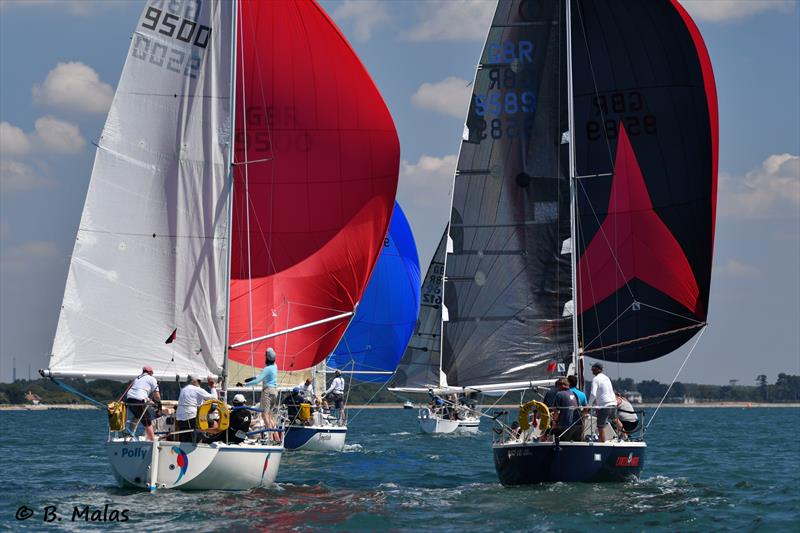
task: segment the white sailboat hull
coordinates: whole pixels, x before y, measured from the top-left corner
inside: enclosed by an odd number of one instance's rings
[[[445,419],[430,411],[430,409],[424,408],[419,411],[418,421],[420,429],[423,433],[432,434],[445,434],[452,433],[459,428],[459,421],[457,420]]]
[[[458,431],[474,433],[479,431],[480,419],[479,417],[467,417],[467,418],[459,420]]]
[[[347,430],[347,426],[327,425],[316,425],[314,426],[289,426],[286,431],[285,444],[287,450],[319,451],[326,452],[339,452],[343,450],[345,445]]]
[[[120,485],[140,488],[152,491],[159,489],[204,490],[247,490],[273,485],[276,479],[284,447],[256,444],[198,444],[163,441],[156,442],[115,439],[107,443],[107,452],[114,476]]]

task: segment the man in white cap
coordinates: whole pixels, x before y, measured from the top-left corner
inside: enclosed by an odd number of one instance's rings
[[[175,416],[177,423],[178,439],[180,442],[194,442],[195,438],[195,432],[187,430],[196,430],[196,420],[198,407],[207,399],[218,399],[214,378],[210,377],[206,380],[210,389],[210,393],[200,387],[200,382],[198,378],[190,375],[187,379],[189,383],[181,389]]]
[[[232,444],[237,444],[242,442],[246,439],[250,426],[252,413],[245,404],[246,400],[243,394],[236,394],[232,400],[232,407],[230,416],[228,429],[217,434],[206,440],[205,442],[210,442],[223,441]]]
[[[146,364],[142,369],[142,374],[133,381],[126,394],[125,402],[132,415],[134,420],[141,423],[144,427],[147,440],[153,441],[155,439],[147,404],[148,400],[151,396],[159,411],[161,407],[161,399],[157,380],[153,376],[153,368]]]
[[[613,419],[616,408],[616,399],[611,381],[603,372],[603,364],[600,362],[595,362],[591,368],[594,378],[591,383],[591,390],[588,402],[588,406],[596,405],[598,408],[596,412],[599,439],[602,443],[607,440],[606,429],[609,423],[609,419]]]
[[[245,380],[245,385],[255,385],[262,382],[262,392],[260,406],[262,413],[262,419],[266,428],[274,428],[276,424],[272,414],[273,408],[277,406],[277,398],[278,394],[277,385],[277,381],[278,367],[276,363],[276,353],[271,346],[265,351],[265,365],[261,372],[255,377]],[[277,432],[271,435],[272,441],[280,441],[280,436]]]

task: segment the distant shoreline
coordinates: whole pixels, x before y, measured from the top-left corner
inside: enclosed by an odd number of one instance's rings
[[[707,402],[692,404],[662,404],[661,408],[790,408],[800,408],[800,403],[766,403],[744,402]],[[89,404],[41,404],[36,406],[27,404],[0,404],[0,411],[29,411],[66,410],[89,410],[97,408]],[[403,403],[382,403],[380,404],[355,404],[348,406],[348,409],[403,409]],[[493,408],[514,409],[520,406],[512,404],[500,404],[498,405],[481,405],[483,409]],[[634,408],[655,408],[659,404],[634,404]],[[420,404],[415,404],[414,410],[424,406]]]

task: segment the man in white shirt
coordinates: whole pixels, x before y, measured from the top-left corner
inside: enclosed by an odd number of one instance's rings
[[[188,376],[189,383],[181,390],[176,411],[177,431],[186,431],[178,434],[178,440],[182,442],[194,442],[195,436],[195,432],[186,430],[194,430],[196,426],[197,409],[206,399],[218,399],[214,378],[209,377],[207,382],[210,388],[210,393],[199,386],[199,380],[193,376]]]
[[[595,362],[591,368],[594,378],[591,384],[591,390],[588,402],[588,406],[596,405],[598,408],[596,412],[599,440],[604,443],[607,439],[606,430],[609,420],[613,418],[616,410],[616,398],[610,378],[603,373],[603,364],[599,362]]]
[[[157,380],[153,376],[153,368],[146,364],[142,369],[142,374],[135,379],[127,391],[125,402],[133,417],[137,424],[141,423],[145,429],[146,438],[152,442],[154,439],[154,433],[148,409],[147,403],[150,397],[156,402],[157,409],[160,410],[161,406],[161,399]]]
[[[300,390],[303,395],[305,400],[313,404],[315,399],[314,395],[314,391],[313,382],[311,378],[307,378],[303,384],[299,385]]]
[[[345,383],[340,371],[336,370],[334,378],[330,386],[325,393],[325,397],[329,400],[333,400],[335,408],[337,412],[337,418],[342,421],[344,417],[343,408],[343,403]]]

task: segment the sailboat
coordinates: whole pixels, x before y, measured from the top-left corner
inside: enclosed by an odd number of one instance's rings
[[[396,203],[392,216],[388,233],[383,243],[382,252],[355,316],[339,344],[327,361],[328,367],[353,376],[358,381],[368,383],[385,383],[393,374],[414,330],[420,306],[420,269],[416,246],[410,225],[400,205]]]
[[[476,73],[455,175],[445,257],[442,340],[442,368],[451,389],[486,391],[524,391],[548,386],[573,369],[582,385],[584,357],[619,363],[648,361],[669,354],[697,335],[706,326],[714,233],[718,149],[716,89],[708,54],[698,29],[677,0],[628,1],[612,0],[499,0]],[[528,405],[519,416],[522,432],[504,425],[493,446],[494,463],[502,485],[563,481],[614,481],[637,477],[645,465],[645,438],[567,441],[560,429],[549,439],[529,426]],[[592,416],[582,421],[591,434]]]
[[[394,201],[399,165],[399,145],[392,119],[374,83],[337,27],[315,2],[181,1],[148,0],[138,22],[115,96],[101,137],[70,267],[47,376],[132,380],[146,364],[160,380],[182,380],[189,376],[219,376],[226,385],[242,380],[263,364],[265,348],[273,345],[280,369],[298,372],[320,363],[336,346],[353,314],[380,253]],[[107,450],[113,473],[120,484],[150,489],[249,489],[274,483],[284,448],[254,433],[242,444],[179,443],[163,439],[150,442],[126,432],[109,431]]]
[[[414,333],[403,354],[391,383],[390,391],[435,394],[448,389],[447,376],[442,370],[441,350],[442,304],[444,261],[448,236],[445,230],[432,258],[422,285],[419,316]],[[452,433],[458,430],[469,432],[478,432],[480,418],[474,410],[465,406],[442,403],[438,408],[434,405],[420,408],[417,417],[420,430],[424,433],[432,434],[441,433]],[[406,402],[403,408],[413,408],[413,404]]]

